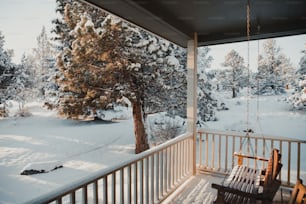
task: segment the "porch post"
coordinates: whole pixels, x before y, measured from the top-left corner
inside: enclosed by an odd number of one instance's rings
[[[187,132],[192,133],[193,135],[193,159],[192,163],[193,175],[197,174],[196,173],[196,139],[197,131],[196,127],[197,117],[197,35],[195,32],[194,37],[194,39],[187,42]]]

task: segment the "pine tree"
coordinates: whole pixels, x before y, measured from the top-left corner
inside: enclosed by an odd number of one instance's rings
[[[198,101],[198,123],[202,124],[202,121],[213,121],[217,120],[216,116],[215,115],[215,110],[217,106],[217,101],[214,97],[212,93],[212,86],[208,79],[207,72],[206,70],[209,68],[213,59],[212,56],[207,55],[209,54],[210,48],[208,47],[202,47],[198,48],[198,65],[197,63],[198,69],[198,97],[197,95]]]
[[[84,8],[74,3],[65,5],[63,21],[73,31],[65,32],[68,36],[64,44],[69,45],[64,48],[59,57],[57,64],[61,73],[57,77],[57,81],[60,86],[61,93],[59,102],[59,113],[68,118],[78,119],[90,116],[97,118],[99,110],[106,109],[124,98],[128,98],[132,105],[134,122],[136,145],[135,152],[138,153],[148,148],[148,142],[144,122],[148,113],[169,110],[169,106],[174,103],[170,102],[169,97],[173,99],[178,104],[186,105],[186,101],[182,100],[186,97],[186,77],[186,67],[181,65],[182,60],[180,56],[185,53],[176,46],[166,41],[151,35],[133,26],[114,17],[107,16],[101,24],[96,22],[101,20],[85,11],[81,16],[78,8]],[[175,111],[180,114],[186,114],[182,107],[175,108]]]
[[[292,95],[288,97],[288,101],[292,104],[294,108],[299,109],[306,109],[306,50],[304,50],[302,51],[303,55],[300,60],[299,64],[299,68],[296,72],[296,79],[297,79],[295,91]]]
[[[290,83],[291,74],[293,69],[289,60],[284,54],[280,53],[280,47],[276,45],[276,40],[272,39],[265,40],[263,45],[264,49],[264,54],[259,56],[258,64],[258,74],[256,78],[259,79],[260,83],[259,94],[271,95],[272,94],[281,94],[285,92],[284,89],[286,83]],[[286,73],[286,76],[282,75]]]
[[[128,45],[133,38],[127,38],[122,34],[124,29],[128,29],[120,20],[110,17],[105,20],[102,29],[95,29],[93,24],[89,16],[83,15],[80,21],[72,33],[75,39],[72,44],[72,49],[65,49],[58,59],[58,66],[63,76],[58,78],[58,82],[61,88],[64,93],[60,99],[60,114],[70,118],[77,118],[89,115],[96,115],[98,109],[105,109],[110,104],[124,97],[128,98],[131,102],[133,111],[134,124],[136,144],[135,152],[138,153],[148,149],[148,142],[145,130],[144,123],[143,105],[145,95],[143,94],[145,77],[139,79],[139,72],[144,71],[140,63],[135,61],[136,53],[140,51],[136,49],[135,52],[123,52],[123,45]],[[127,53],[134,53],[135,56],[127,56]],[[150,81],[150,78],[145,79]]]
[[[40,34],[37,38],[37,47],[33,49],[32,55],[27,57],[28,62],[30,59],[32,63],[32,69],[34,70],[36,78],[35,81],[36,97],[51,102],[50,99],[56,95],[57,90],[57,86],[54,79],[57,71],[56,64],[56,52],[54,46],[48,36],[45,27],[43,27]]]
[[[243,57],[240,56],[239,53],[234,50],[232,50],[225,56],[225,60],[223,64],[224,67],[231,67],[231,69],[229,78],[225,78],[229,80],[230,86],[232,90],[232,98],[233,98],[237,97],[237,93],[238,93],[240,88],[244,86],[242,82],[246,81],[245,80],[243,73],[245,73],[245,69],[246,69],[244,65],[244,61]]]
[[[1,31],[0,32],[0,103],[1,107],[0,116],[7,116],[6,104],[7,100],[13,99],[14,95],[11,91],[11,88],[14,82],[14,77],[16,70],[16,65],[12,63],[11,59],[12,55],[12,50],[5,50],[4,47],[5,41]]]

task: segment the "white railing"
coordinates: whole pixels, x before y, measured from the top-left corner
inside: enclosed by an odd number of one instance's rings
[[[301,145],[306,143],[306,141],[296,139],[262,135],[256,135],[252,134],[246,137],[246,134],[241,133],[225,132],[209,130],[199,130],[197,138],[197,170],[221,173],[228,173],[237,163],[233,153],[243,151],[244,154],[268,158],[271,150],[275,148],[279,149],[282,156],[282,162],[283,166],[279,176],[284,186],[293,186],[295,183],[297,178],[302,178],[306,176],[306,164],[300,162],[306,160],[306,148],[302,149]],[[254,165],[255,168],[259,168],[264,163],[260,162],[256,162],[247,160],[247,165]]]
[[[58,189],[45,195],[39,197],[25,203],[85,203],[103,203],[107,204],[124,203],[159,203],[168,197],[177,187],[191,176],[193,172],[193,136],[189,134],[185,134],[163,144],[135,156],[135,158],[108,169],[104,169],[93,174],[88,177]]]

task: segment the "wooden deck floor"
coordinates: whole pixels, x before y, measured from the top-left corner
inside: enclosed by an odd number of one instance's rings
[[[213,174],[215,175],[201,173],[197,173],[197,175],[192,177],[181,186],[168,198],[162,204],[206,204],[213,203],[216,197],[217,193],[216,189],[211,188],[211,183],[217,183],[221,184],[225,176],[217,175]],[[290,194],[289,190],[281,187],[277,193],[273,202],[273,203],[282,204],[288,203],[289,198]]]

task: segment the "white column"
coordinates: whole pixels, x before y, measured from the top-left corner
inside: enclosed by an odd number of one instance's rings
[[[194,40],[189,40],[187,44],[187,132],[192,133],[193,133],[194,136],[196,133],[197,110],[197,36],[195,33],[194,38]]]
[[[193,175],[197,174],[196,173],[196,141],[197,131],[196,127],[197,117],[197,35],[195,32],[194,37],[194,39],[187,42],[187,132],[192,133],[193,135],[193,156],[192,167]]]

